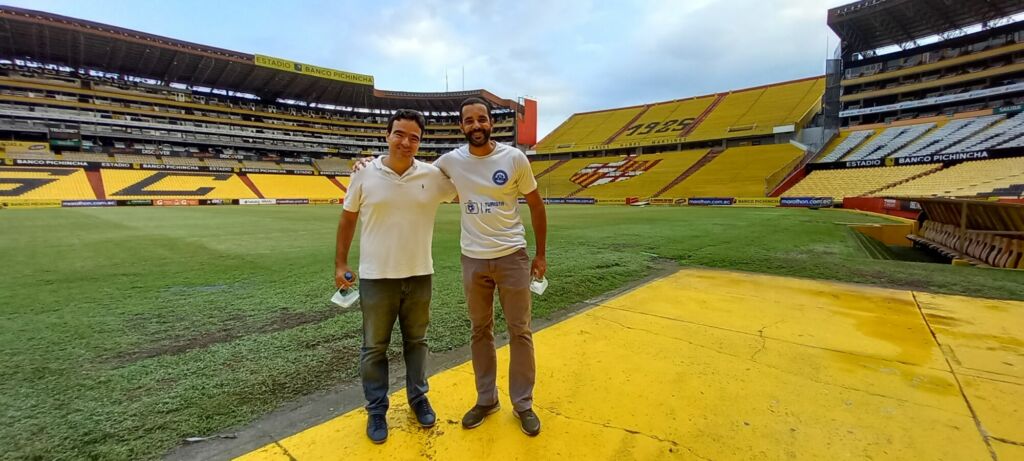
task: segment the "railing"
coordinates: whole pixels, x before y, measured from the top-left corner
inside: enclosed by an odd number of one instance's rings
[[[796,168],[802,164],[807,155],[806,154],[796,158],[771,174],[765,180],[764,194],[767,196]]]

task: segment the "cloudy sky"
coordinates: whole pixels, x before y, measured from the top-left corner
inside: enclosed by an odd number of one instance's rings
[[[242,52],[265,54],[326,67],[373,75],[378,89],[411,91],[440,91],[449,90],[484,88],[504,98],[530,97],[539,101],[539,136],[547,134],[573,113],[687,97],[822,74],[825,59],[838,42],[826,26],[826,9],[853,0],[660,0],[638,1],[564,0],[363,0],[257,0],[241,1],[219,0],[112,1],[84,0],[4,0],[6,4],[76,17]]]

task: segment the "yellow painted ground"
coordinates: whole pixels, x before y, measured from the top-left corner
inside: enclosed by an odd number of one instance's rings
[[[544,428],[536,439],[520,433],[506,394],[502,400],[503,410],[474,430],[463,430],[458,421],[475,400],[471,365],[466,363],[432,377],[430,396],[440,420],[436,428],[419,429],[404,402],[404,389],[392,398],[389,441],[375,446],[365,437],[365,411],[356,410],[248,454],[241,460],[456,460],[619,459],[800,460],[872,459],[877,460],[1012,460],[1024,458],[1024,303],[973,299],[723,271],[684,270],[616,298],[535,334],[538,370],[535,407]],[[499,350],[499,361],[507,365],[508,347]]]

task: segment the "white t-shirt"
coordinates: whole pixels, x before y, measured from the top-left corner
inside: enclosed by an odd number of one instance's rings
[[[406,172],[400,176],[382,163],[382,158],[377,158],[368,166],[353,174],[344,203],[344,209],[351,212],[359,212],[361,224],[359,266],[359,277],[366,279],[397,279],[433,273],[432,254],[432,235],[436,212],[441,202],[452,200],[455,196],[455,188],[451,181],[435,166],[416,160]]]
[[[521,150],[497,142],[495,149],[488,156],[478,157],[471,154],[466,145],[443,155],[433,163],[455,182],[462,209],[461,224],[461,245],[463,254],[474,259],[492,259],[504,256],[526,247],[525,229],[519,213],[518,197],[534,191],[538,187],[528,159]]]

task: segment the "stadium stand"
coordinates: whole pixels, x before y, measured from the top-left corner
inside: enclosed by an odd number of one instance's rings
[[[822,162],[831,162],[839,160],[858,147],[866,140],[876,133],[874,130],[859,130],[861,131],[844,132],[832,150],[819,160]]]
[[[700,116],[717,100],[717,96],[713,95],[648,105],[638,118],[623,126],[620,132],[615,134],[612,141],[607,144],[607,148],[626,147],[638,145],[653,145],[667,143],[678,142],[680,135],[689,130]]]
[[[912,157],[928,155],[949,150],[957,153],[961,148],[949,148],[959,142],[974,135],[1002,119],[1002,116],[993,115],[973,118],[968,118],[953,120],[930,132],[919,140],[913,143],[892,155],[894,157]]]
[[[312,166],[307,164],[293,163],[283,163],[279,165],[283,170],[306,171],[316,171]]]
[[[107,199],[151,199],[162,198],[227,199],[257,198],[256,194],[244,184],[238,176],[232,173],[163,172],[159,171],[102,169],[101,174]]]
[[[0,166],[0,198],[57,200],[97,199],[84,170],[79,168],[43,168]]]
[[[566,197],[580,189],[581,185],[572,180],[575,175],[582,169],[592,164],[613,163],[623,161],[625,156],[611,156],[609,157],[599,157],[575,158],[570,160],[543,176],[537,179],[538,183],[538,189],[541,195],[545,197]]]
[[[879,190],[924,174],[938,168],[936,164],[922,164],[916,165],[889,167],[823,170],[812,171],[809,175],[795,186],[785,192],[782,196],[839,197],[857,197]]]
[[[718,94],[632,107],[574,114],[540,142],[536,147],[538,153],[580,152],[642,146],[652,146],[676,143],[709,141],[774,135],[777,129],[793,126],[789,131],[796,131],[796,126],[806,122],[818,112],[825,81],[821,76]]]
[[[114,154],[114,158],[116,162],[131,163],[161,164],[163,163],[161,160],[154,156],[150,155],[118,154]]]
[[[690,141],[709,140],[772,134],[775,127],[797,124],[817,110],[824,88],[825,78],[814,78],[781,83],[759,88],[730,92],[714,109],[686,138]]]
[[[738,147],[725,150],[708,164],[680,183],[660,195],[667,197],[764,197],[783,177],[779,172],[788,173],[804,155],[803,151],[789,144]],[[778,179],[770,181],[773,176]]]
[[[341,198],[352,156],[379,154],[386,151],[385,128],[389,115],[398,108],[417,109],[428,116],[420,154],[428,158],[457,147],[465,141],[458,125],[460,103],[467,97],[479,97],[492,104],[493,140],[526,148],[536,142],[536,102],[525,97],[517,101],[501,98],[485,90],[419,93],[375,89],[372,76],[320,68],[276,58],[270,63],[267,58],[38,11],[0,5],[0,26],[10,39],[0,43],[0,138],[28,140],[0,144],[2,164],[19,166],[80,166],[84,161],[93,190],[103,189],[111,199],[182,198],[252,198],[260,195],[258,183],[280,198]],[[125,165],[101,165],[108,162],[129,164],[136,169],[147,163],[164,172],[120,170]],[[279,173],[284,177],[244,176],[246,168]],[[239,174],[207,172],[209,168],[231,168]],[[114,59],[104,50],[119,49]],[[87,194],[71,198],[96,198],[95,194]],[[88,44],[81,46],[66,46],[71,42]]]
[[[553,160],[531,160],[531,168],[535,177],[540,178],[546,171],[546,170],[556,164],[559,161]]]
[[[935,127],[936,123],[925,123],[922,124],[894,127],[885,130],[873,138],[844,158],[844,160],[864,160],[884,158],[906,145],[922,136],[927,131]]]
[[[190,157],[186,157],[164,156],[161,161],[166,165],[196,166],[205,166],[201,159],[194,158]]]
[[[952,153],[1003,147],[1016,147],[1024,145],[1024,116],[1022,112],[1008,119],[1001,115],[988,115],[890,127],[875,135],[875,130],[844,131],[818,161],[823,162],[922,156],[940,153]]]
[[[103,153],[81,152],[63,152],[60,156],[59,160],[75,161],[98,162],[110,162],[114,160],[108,155]]]
[[[601,179],[596,180],[592,185],[575,194],[575,196],[605,199],[620,199],[629,197],[646,198],[652,197],[681,173],[686,170],[707,154],[706,149],[643,155],[632,157],[634,164],[650,165],[650,168],[635,176],[622,177],[623,168],[607,169]],[[609,182],[597,182],[603,180]]]
[[[266,198],[282,198],[339,199],[344,197],[345,192],[333,184],[328,178],[320,176],[292,175],[264,174],[249,174],[248,177],[262,194]]]
[[[624,128],[625,125],[642,113],[645,107],[631,107],[627,108],[616,109],[575,115],[558,127],[537,146],[538,152],[550,153],[583,151],[602,147],[608,139]]]
[[[278,164],[273,162],[263,161],[242,161],[243,167],[248,168],[255,168],[277,170],[282,170],[283,168]]]
[[[208,158],[203,161],[206,166],[222,167],[233,168],[241,168],[242,166],[241,162],[237,160]]]
[[[873,195],[906,197],[931,196],[971,197],[992,192],[996,189],[1009,187],[1018,184],[1024,184],[1024,157],[982,160],[960,163],[914,180],[879,191]]]
[[[960,152],[974,150],[980,150],[998,147],[1009,147],[1019,145],[1015,142],[1024,134],[1024,111],[986,130],[947,149],[948,152]]]
[[[328,157],[326,158],[313,160],[317,169],[321,171],[329,171],[346,172],[351,171],[351,161],[347,159],[342,159],[334,157]]]
[[[57,160],[56,154],[49,152],[7,152],[6,154],[7,158],[14,159],[37,160]]]

